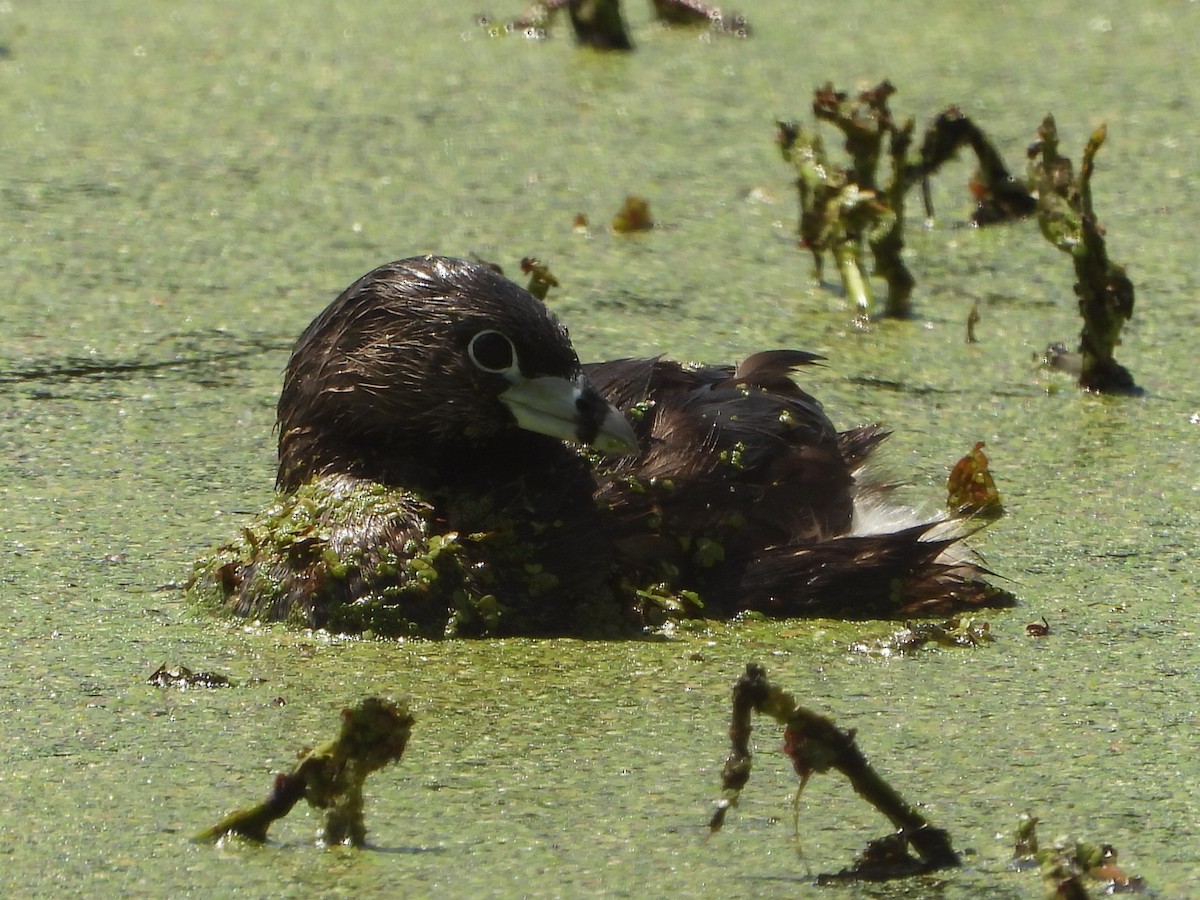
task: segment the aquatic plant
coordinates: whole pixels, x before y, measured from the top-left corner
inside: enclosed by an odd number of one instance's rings
[[[1002,501],[989,467],[989,459],[983,451],[985,443],[979,440],[971,451],[959,460],[952,469],[947,481],[947,507],[951,512],[961,515],[973,515],[991,519],[1001,516],[1004,511]]]
[[[835,166],[830,160],[819,133],[792,122],[778,122],[776,141],[784,158],[796,171],[800,204],[799,241],[813,256],[815,278],[821,280],[825,253],[834,257],[846,296],[854,303],[862,323],[873,315],[873,294],[864,266],[865,248],[869,246],[874,262],[873,274],[884,280],[888,287],[881,315],[889,317],[911,316],[911,298],[916,282],[903,260],[905,204],[908,191],[922,183],[927,216],[933,215],[927,179],[965,146],[973,151],[980,167],[972,182],[977,204],[973,222],[984,226],[1032,214],[1035,202],[1024,186],[1010,175],[998,152],[979,128],[954,105],[941,112],[926,130],[920,148],[913,154],[914,119],[897,124],[887,102],[897,89],[887,80],[852,97],[827,83],[814,91],[812,110],[815,120],[832,124],[842,133],[849,165]],[[885,185],[878,169],[886,156],[889,171]]]
[[[1080,169],[1076,176],[1071,161],[1059,152],[1059,139],[1053,115],[1047,115],[1038,130],[1038,140],[1029,149],[1029,176],[1038,193],[1037,218],[1041,232],[1050,243],[1071,256],[1077,280],[1074,288],[1083,322],[1078,361],[1080,387],[1097,392],[1137,393],[1138,389],[1130,372],[1113,357],[1124,322],[1131,318],[1134,305],[1134,288],[1123,267],[1112,262],[1107,255],[1105,232],[1094,211],[1091,187],[1095,156],[1106,140],[1107,130],[1103,124],[1092,133],[1083,151]]]
[[[560,615],[578,623],[590,633],[609,634],[619,629],[622,613],[611,591],[600,584],[575,596],[578,606],[539,603],[537,599],[555,588],[555,576],[538,563],[531,544],[535,537],[520,517],[493,508],[487,497],[459,507],[470,520],[488,524],[463,533],[449,528],[434,512],[440,498],[360,479],[334,475],[316,478],[293,493],[277,495],[274,503],[243,527],[239,535],[196,562],[187,586],[190,596],[202,604],[242,615],[377,637],[453,637],[498,633],[545,633]],[[370,534],[412,533],[400,553],[385,542],[364,540],[364,526]],[[539,525],[542,531],[557,529],[562,523]]]
[[[336,738],[304,754],[292,772],[277,775],[271,792],[261,804],[235,811],[195,837],[199,841],[215,842],[230,835],[237,835],[258,842],[264,842],[271,823],[287,815],[301,799],[327,813],[318,837],[325,845],[346,844],[362,847],[366,835],[363,788],[367,776],[402,758],[414,723],[406,703],[378,698],[367,698],[355,706],[343,710],[341,728]]]
[[[533,257],[523,257],[520,263],[521,272],[529,276],[529,281],[526,286],[526,290],[537,299],[545,301],[550,289],[559,286],[558,280],[551,272],[548,265]]]
[[[621,234],[650,230],[654,228],[654,221],[650,211],[649,202],[642,197],[635,195],[627,195],[621,207],[612,219],[611,227],[614,232]]]
[[[519,18],[509,23],[503,30],[539,39],[546,37],[557,13],[566,8],[578,44],[600,50],[631,51],[635,48],[622,14],[620,0],[538,0]],[[743,15],[725,13],[720,8],[699,0],[650,0],[656,20],[666,25],[677,26],[706,25],[714,31],[744,37],[750,35],[750,24]],[[498,34],[501,30],[494,28],[490,16],[481,16],[478,22]]]
[[[906,622],[905,627],[886,637],[867,642],[861,641],[853,643],[850,647],[852,651],[885,658],[890,657],[915,654],[927,646],[951,648],[975,648],[995,641],[989,622],[966,616],[956,616],[943,621]]]
[[[751,662],[733,687],[731,732],[732,750],[722,769],[722,797],[708,825],[712,834],[722,827],[729,810],[735,806],[750,776],[752,756],[749,744],[752,712],[769,716],[784,727],[784,749],[800,779],[794,806],[798,829],[799,796],[812,775],[836,769],[849,780],[856,793],[885,815],[899,831],[882,839],[869,842],[866,852],[852,868],[818,878],[819,882],[854,880],[877,880],[908,876],[960,865],[947,832],[934,827],[875,771],[856,744],[856,731],[839,729],[832,721],[797,704],[795,697],[770,683],[762,666]],[[918,853],[918,860],[907,853],[909,846]]]
[[[1030,814],[1021,814],[1015,834],[1013,865],[1018,869],[1038,868],[1047,900],[1086,900],[1090,895],[1087,889],[1088,883],[1094,883],[1107,895],[1118,893],[1145,893],[1147,889],[1144,879],[1128,875],[1117,863],[1118,853],[1111,844],[1075,840],[1065,836],[1057,838],[1049,847],[1040,847],[1037,835],[1038,819]]]

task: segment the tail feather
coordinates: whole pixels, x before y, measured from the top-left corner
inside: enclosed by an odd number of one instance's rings
[[[927,522],[888,533],[864,535],[845,535],[806,545],[767,548],[748,565],[742,577],[741,594],[746,606],[774,616],[832,615],[899,616],[948,613],[965,607],[1006,606],[1015,602],[1011,594],[984,581],[991,573],[960,543],[964,533],[946,535],[947,522]]]

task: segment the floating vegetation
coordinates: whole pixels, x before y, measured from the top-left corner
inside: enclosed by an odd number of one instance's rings
[[[1013,865],[1018,869],[1038,867],[1047,900],[1086,900],[1090,895],[1087,888],[1090,883],[1106,895],[1118,893],[1145,893],[1147,889],[1144,879],[1124,873],[1116,861],[1119,853],[1109,844],[1076,841],[1068,837],[1059,837],[1050,847],[1039,847],[1036,829],[1039,819],[1024,813],[1019,819],[1016,831]]]
[[[168,666],[164,663],[146,680],[151,686],[176,688],[182,690],[201,688],[206,689],[229,687],[231,683],[228,677],[214,673],[204,672],[194,672],[185,666]]]
[[[989,468],[989,459],[983,451],[985,443],[981,441],[976,443],[970,452],[959,460],[952,469],[947,481],[947,505],[951,512],[961,516],[970,515],[991,519],[1000,517],[1004,511],[1000,496]]]
[[[600,50],[633,51],[634,45],[622,15],[620,0],[542,0],[532,5],[522,16],[500,29],[495,26],[490,16],[477,16],[477,24],[498,35],[502,32],[517,33],[536,39],[545,38],[558,12],[566,8],[578,44]],[[739,37],[748,37],[751,31],[749,22],[744,15],[726,13],[717,7],[699,0],[650,0],[656,20],[668,26],[707,26],[713,31]]]
[[[696,0],[650,0],[657,19],[665,24],[691,26],[706,25],[714,30],[740,37],[750,37],[751,28],[746,16],[734,13],[727,13],[718,7]]]
[[[1110,261],[1107,254],[1104,229],[1094,211],[1091,187],[1095,156],[1106,140],[1107,131],[1103,124],[1093,132],[1084,149],[1078,176],[1071,162],[1059,152],[1059,140],[1053,115],[1047,115],[1038,130],[1038,140],[1029,149],[1029,178],[1038,193],[1037,219],[1042,233],[1049,242],[1072,257],[1077,281],[1074,287],[1083,324],[1080,341],[1078,384],[1089,391],[1128,393],[1139,392],[1130,372],[1113,358],[1123,325],[1131,318],[1134,306],[1134,288],[1123,267]],[[1048,359],[1056,348],[1047,351]]]
[[[446,529],[434,514],[432,504],[410,492],[359,479],[330,476],[315,479],[292,494],[281,495],[234,539],[197,562],[187,586],[192,599],[245,616],[290,620],[307,626],[380,637],[402,636],[449,637],[492,632],[514,619],[513,630],[537,630],[537,625],[523,618],[523,612],[551,614],[529,599],[541,595],[548,575],[532,564],[529,544],[517,534],[518,523],[502,513],[490,518],[490,529],[464,534]],[[492,565],[477,565],[473,549],[488,548],[491,560],[502,559],[510,580],[497,583]],[[524,601],[515,611],[501,605],[495,594],[504,587]],[[377,535],[402,533],[409,536],[401,553]]]
[[[1040,622],[1029,623],[1025,626],[1027,635],[1031,637],[1045,637],[1050,635],[1051,631],[1051,626],[1046,618],[1043,616]]]
[[[651,230],[655,226],[651,215],[648,201],[638,195],[628,195],[613,219],[611,225],[613,231],[622,234],[634,232]]]
[[[406,748],[414,721],[405,703],[369,697],[354,707],[343,710],[341,728],[337,738],[305,753],[292,772],[277,775],[271,792],[263,802],[255,806],[235,811],[196,837],[199,841],[216,842],[231,834],[254,841],[265,842],[270,824],[287,815],[301,799],[327,813],[318,838],[324,845],[346,844],[362,847],[366,834],[363,810],[363,785],[370,774],[400,759]]]
[[[836,769],[849,780],[856,793],[880,811],[898,829],[895,834],[870,842],[861,858],[853,866],[832,875],[818,876],[818,883],[849,881],[875,881],[910,876],[960,865],[947,831],[932,827],[916,808],[907,803],[871,766],[855,742],[855,731],[838,729],[831,720],[799,706],[792,695],[769,683],[763,666],[752,663],[734,685],[730,731],[732,750],[724,765],[722,775],[723,794],[709,823],[710,834],[722,828],[729,810],[735,807],[751,772],[752,754],[749,745],[752,712],[767,715],[784,726],[784,748],[801,780],[794,801],[795,825],[798,832],[799,798],[811,775]],[[917,853],[916,858],[909,854],[909,847]]]
[[[851,645],[851,651],[881,657],[889,657],[914,654],[929,646],[952,648],[971,648],[995,642],[988,622],[963,616],[956,616],[940,622],[906,622],[904,628],[887,637],[868,642],[857,642]]]
[[[544,301],[550,289],[559,286],[557,278],[550,272],[549,267],[538,259],[533,257],[524,257],[521,261],[520,266],[523,273],[529,276],[529,281],[526,286],[527,291],[538,299]]]

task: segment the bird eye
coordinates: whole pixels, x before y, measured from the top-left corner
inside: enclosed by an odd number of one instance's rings
[[[500,374],[511,374],[517,367],[516,351],[511,341],[502,333],[492,330],[485,330],[477,334],[470,340],[467,350],[469,358],[480,369],[486,372]]]

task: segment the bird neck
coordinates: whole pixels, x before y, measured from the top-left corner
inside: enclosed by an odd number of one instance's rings
[[[319,475],[343,474],[428,495],[449,492],[461,496],[473,494],[497,494],[497,499],[505,503],[525,492],[565,491],[589,502],[594,484],[587,463],[578,453],[559,440],[512,427],[485,440],[435,440],[415,441],[409,436],[382,434],[344,436],[293,432],[280,442],[277,488],[288,492]]]

